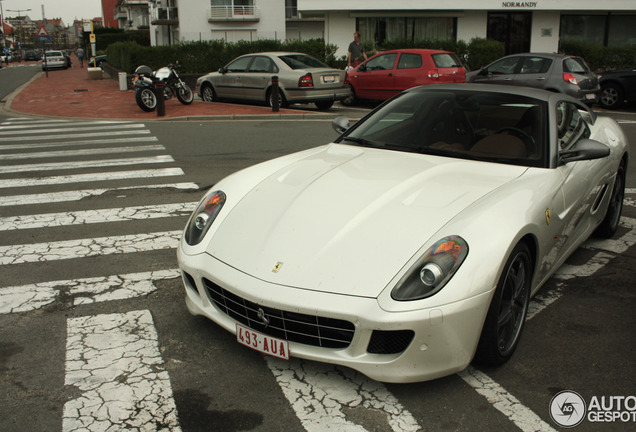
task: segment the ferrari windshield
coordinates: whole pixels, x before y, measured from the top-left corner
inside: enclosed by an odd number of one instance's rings
[[[514,94],[466,90],[428,90],[407,92],[390,101],[339,140],[343,143],[469,159],[528,166],[547,167],[547,104],[541,100]]]

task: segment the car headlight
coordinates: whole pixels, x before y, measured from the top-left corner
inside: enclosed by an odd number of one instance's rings
[[[419,259],[393,289],[391,295],[394,300],[401,301],[410,301],[425,298],[433,295],[442,289],[461,265],[468,253],[468,246],[464,239],[458,236],[451,236],[441,239],[427,250],[423,257]]]
[[[210,227],[226,201],[226,196],[224,192],[220,191],[214,191],[207,195],[200,203],[192,215],[185,230],[185,240],[190,245],[195,245],[201,242]]]

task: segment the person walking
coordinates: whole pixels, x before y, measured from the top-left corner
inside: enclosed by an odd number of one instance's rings
[[[360,40],[360,36],[359,32],[354,32],[354,40],[349,44],[348,53],[348,67],[356,67],[363,61],[367,59],[367,55],[362,44]]]
[[[76,52],[78,57],[78,59],[80,63],[80,67],[84,68],[83,67],[83,61],[84,55],[84,51],[81,47],[79,48],[78,48]]]

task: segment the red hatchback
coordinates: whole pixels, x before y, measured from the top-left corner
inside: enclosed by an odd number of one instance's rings
[[[351,85],[352,96],[348,99],[341,102],[345,104],[352,104],[356,99],[385,100],[411,87],[441,83],[455,83],[466,82],[466,71],[463,65],[455,53],[448,51],[425,49],[401,49],[382,52],[370,58],[354,69],[349,70],[347,74],[347,82]]]

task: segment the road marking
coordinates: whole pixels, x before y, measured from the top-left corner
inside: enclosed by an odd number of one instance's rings
[[[63,294],[65,301],[71,301],[73,306],[140,297],[145,296],[157,290],[156,281],[178,278],[181,274],[178,269],[163,270],[68,280],[51,281],[25,285],[0,288],[0,314],[6,314],[27,312],[39,309],[53,303]]]
[[[25,195],[7,196],[0,197],[0,207],[5,206],[9,206],[30,205],[47,203],[76,201],[93,196],[99,196],[109,192],[143,189],[165,189],[192,190],[199,190],[198,184],[185,182],[179,183],[148,185],[130,186],[118,188],[92,189],[36,194]]]
[[[195,209],[197,202],[186,202],[182,203],[160,204],[115,208],[98,209],[92,210],[15,216],[9,217],[0,217],[0,231],[5,231],[42,228],[100,223],[107,223],[137,220],[143,220],[187,216]]]
[[[19,136],[30,135],[44,135],[36,138],[40,138],[50,139],[51,134],[62,132],[67,132],[69,128],[32,128],[32,127],[25,130],[18,130],[0,131],[0,137],[19,135]],[[96,131],[102,131],[105,129],[112,129],[114,124],[99,124],[95,126],[82,127],[80,123],[80,125],[73,124],[73,130],[80,133]],[[146,126],[141,123],[128,123],[124,124],[118,124],[116,128],[117,130],[136,129],[145,128]],[[100,134],[103,135],[104,131]]]
[[[143,137],[136,137],[120,138],[104,139],[82,140],[58,142],[48,142],[44,143],[42,142],[26,144],[25,143],[17,144],[6,144],[0,145],[0,151],[5,150],[22,150],[38,148],[45,148],[66,147],[107,144],[145,142],[157,142],[158,138],[154,136],[145,136]],[[142,133],[148,133],[150,132],[144,131]],[[136,131],[138,134],[140,131]]]
[[[0,188],[26,187],[75,183],[106,181],[141,178],[147,178],[186,175],[180,168],[166,168],[164,169],[156,169],[127,171],[109,172],[69,175],[46,177],[18,179],[7,179],[0,182]]]
[[[128,121],[81,121],[59,120],[51,120],[49,121],[12,123],[10,124],[1,122],[0,131],[13,130],[19,130],[28,129],[32,130],[36,127],[41,126],[66,126],[75,128],[79,126],[102,125],[107,125],[111,126],[116,125],[125,125],[132,124]]]
[[[180,431],[177,412],[169,377],[160,354],[157,333],[149,310],[144,310],[118,314],[100,315],[74,318],[67,320],[67,328],[65,385],[76,387],[82,395],[64,404],[62,432],[126,430],[147,431]]]
[[[176,231],[160,232],[131,235],[82,239],[30,244],[2,246],[0,248],[0,265],[8,265],[26,263],[55,261],[96,256],[100,256],[167,249],[173,249],[177,247],[182,231],[177,229]]]
[[[0,143],[5,142],[15,142],[32,141],[45,139],[50,142],[55,140],[80,138],[97,137],[102,138],[106,132],[98,132],[94,133],[79,133],[56,135],[48,135],[44,137],[40,136],[21,136],[6,138],[0,138]],[[132,130],[130,131],[109,131],[106,133],[110,136],[133,135],[150,134],[150,130]]]
[[[84,149],[66,150],[40,152],[24,153],[0,154],[0,160],[15,160],[66,157],[73,157],[87,155],[95,155],[102,154],[143,152],[162,151],[167,149],[162,145],[146,145],[144,146],[128,146],[105,148]]]
[[[485,397],[495,408],[507,417],[520,429],[525,432],[554,431],[552,427],[544,421],[532,411],[526,407],[517,399],[508,392],[501,386],[483,373],[470,366],[458,374],[461,378],[481,395]]]
[[[364,432],[366,429],[352,421],[357,416],[349,414],[357,410],[366,412],[373,411],[386,418],[386,424],[377,425],[377,430],[392,430],[396,432],[414,432],[422,429],[410,412],[404,408],[382,383],[370,379],[348,368],[338,368],[325,363],[308,362],[295,358],[286,361],[266,356],[268,365],[287,399],[307,432],[321,432],[327,430],[342,432]]]
[[[153,164],[174,162],[174,159],[168,155],[158,155],[156,156],[149,156],[129,158],[124,158],[63,162],[31,164],[0,166],[0,173],[18,173],[40,171],[64,170],[88,168],[99,168],[123,166],[147,164]]]

